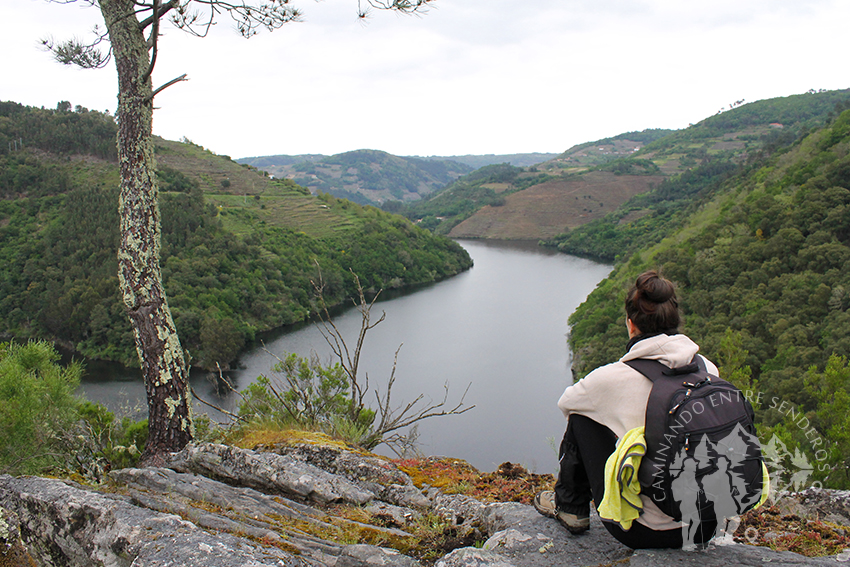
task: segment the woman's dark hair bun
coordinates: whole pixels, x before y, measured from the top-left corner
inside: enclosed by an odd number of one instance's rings
[[[628,317],[638,328],[643,334],[665,332],[669,334],[677,332],[680,322],[680,318],[674,284],[668,280],[664,278],[656,271],[650,270],[640,275],[626,297],[626,312]]]
[[[639,294],[646,299],[655,303],[663,303],[669,300],[675,296],[675,289],[673,285],[670,281],[663,278],[655,271],[648,271],[641,275],[637,280],[635,286]]]

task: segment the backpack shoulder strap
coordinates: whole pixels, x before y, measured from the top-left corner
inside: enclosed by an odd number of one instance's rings
[[[668,514],[673,515],[672,508],[668,507],[667,499],[670,495],[669,486],[659,484],[656,476],[659,466],[666,466],[666,455],[659,452],[665,437],[671,401],[676,391],[682,388],[683,382],[681,378],[684,374],[692,374],[704,368],[701,358],[695,356],[691,363],[683,367],[672,369],[657,360],[645,359],[635,359],[623,362],[653,382],[645,412],[645,438],[648,446],[638,474],[642,488],[657,504],[665,503],[662,509]]]
[[[681,367],[671,368],[656,360],[639,358],[623,362],[636,370],[652,381],[653,383],[660,379],[696,373],[707,370],[701,357],[695,354],[690,363]]]

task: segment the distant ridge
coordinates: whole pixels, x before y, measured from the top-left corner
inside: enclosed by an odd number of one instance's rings
[[[267,172],[275,177],[291,179],[315,192],[322,192],[363,204],[380,205],[389,201],[414,202],[450,184],[464,174],[486,166],[505,163],[518,167],[527,167],[550,160],[561,154],[552,153],[496,154],[451,156],[396,156],[383,151],[362,149],[329,156],[320,154],[276,155],[239,158],[235,161]]]
[[[321,154],[301,154],[299,155],[282,155],[260,156],[240,158],[235,160],[237,163],[246,164],[262,170],[271,167],[291,165],[298,163],[305,162],[318,161],[328,156]]]
[[[552,159],[562,154],[550,153],[530,152],[532,153],[502,154],[471,154],[447,156],[421,156],[415,155],[398,157],[407,157],[432,161],[453,161],[467,165],[475,169],[489,165],[507,163],[516,167],[526,167],[538,164]],[[250,165],[259,169],[263,169],[294,165],[298,163],[320,161],[331,156],[323,154],[304,154],[290,155],[283,154],[279,155],[257,156],[239,158],[234,161]]]
[[[469,166],[454,160],[428,159],[396,156],[379,150],[362,149],[329,156],[310,154],[295,156],[285,155],[245,158],[236,161],[268,172],[278,178],[290,179],[316,193],[326,193],[366,205],[380,205],[389,201],[410,202],[419,200],[424,196],[441,189],[473,169]]]
[[[433,160],[445,160],[458,162],[469,166],[476,169],[490,165],[507,163],[516,167],[526,167],[535,165],[552,159],[561,154],[555,153],[521,153],[517,154],[492,154],[476,155],[472,154],[449,156],[412,156],[420,159]]]

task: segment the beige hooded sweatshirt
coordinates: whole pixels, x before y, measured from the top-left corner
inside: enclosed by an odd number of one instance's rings
[[[661,334],[638,341],[619,361],[598,368],[565,390],[558,402],[558,406],[567,418],[573,413],[583,415],[611,429],[618,438],[622,438],[631,429],[644,426],[647,403],[653,382],[623,362],[640,358],[657,360],[669,367],[674,368],[688,364],[699,349],[698,345],[683,334],[671,335]],[[637,521],[654,530],[678,529],[683,525],[660,511],[650,498],[640,495],[645,508]],[[709,373],[717,376],[717,367],[703,358]]]

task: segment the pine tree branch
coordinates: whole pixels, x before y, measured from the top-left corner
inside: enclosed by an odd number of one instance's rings
[[[186,73],[168,82],[156,89],[146,98],[146,102],[150,101],[160,92],[166,88],[170,86],[179,82],[187,81],[187,75]]]

